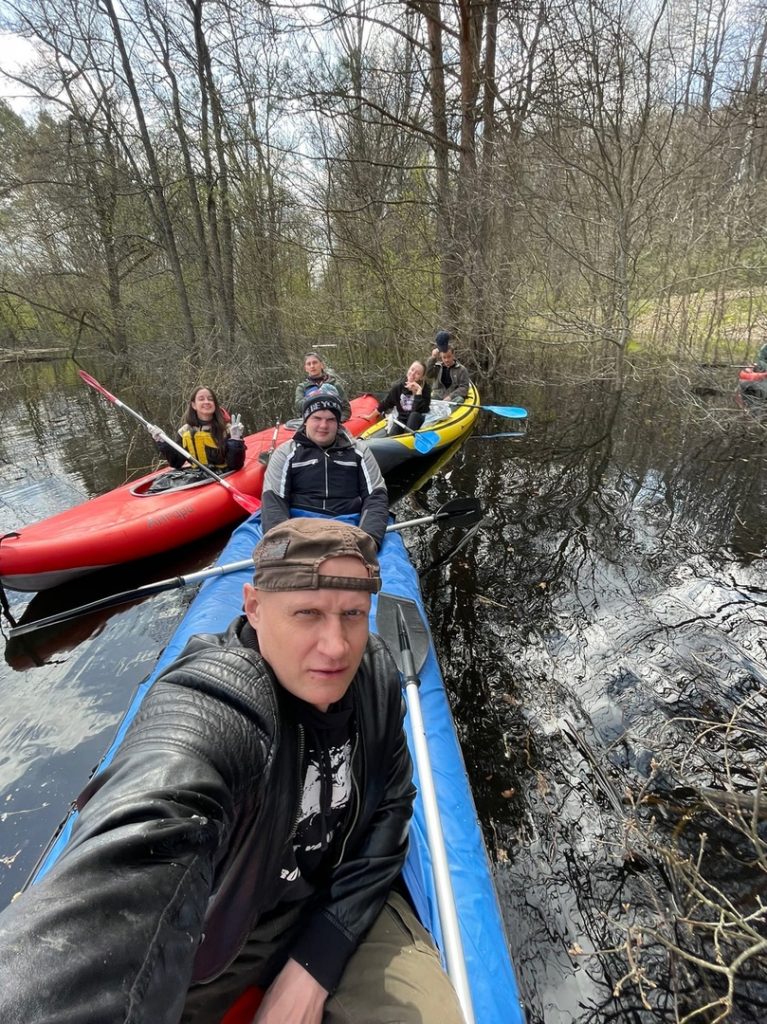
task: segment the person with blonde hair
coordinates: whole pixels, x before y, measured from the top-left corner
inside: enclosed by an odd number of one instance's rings
[[[415,360],[411,364],[404,378],[396,382],[378,405],[376,412],[369,415],[368,419],[377,414],[393,413],[392,421],[387,430],[389,437],[409,431],[417,431],[422,425],[430,407],[431,387],[425,379],[426,366],[421,360]]]

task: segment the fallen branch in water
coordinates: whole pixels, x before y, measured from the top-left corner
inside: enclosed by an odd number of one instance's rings
[[[737,808],[757,815],[760,819],[767,818],[767,799],[762,795],[721,790],[704,787],[696,790],[697,794],[701,799],[718,806]]]
[[[670,977],[676,977],[674,1019],[679,1024],[720,1024],[733,1018],[738,1007],[761,1004],[764,997],[762,980],[767,976],[767,905],[761,897],[767,887],[767,743],[763,729],[757,725],[767,694],[761,687],[737,708],[726,721],[672,720],[668,726],[694,725],[695,735],[686,747],[670,744],[671,754],[662,762],[653,762],[652,773],[639,790],[628,789],[624,802],[625,819],[621,850],[639,850],[648,869],[636,878],[643,894],[639,905],[622,904],[622,914],[610,913],[609,924],[623,935],[623,943],[601,953],[622,953],[627,968],[614,987],[614,995],[633,986],[644,1007],[648,1009],[651,976],[658,977],[656,955],[665,950]],[[700,773],[709,770],[716,785],[701,784]]]

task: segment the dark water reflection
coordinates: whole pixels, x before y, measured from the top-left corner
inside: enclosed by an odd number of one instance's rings
[[[696,729],[678,715],[726,721],[743,700],[750,699],[748,715],[756,729],[742,760],[757,767],[767,756],[763,727],[767,654],[765,623],[765,431],[717,399],[707,408],[668,399],[658,387],[616,398],[595,388],[513,396],[536,411],[529,440],[513,448],[470,441],[451,483],[460,490],[476,490],[493,516],[469,553],[426,587],[451,685],[482,816],[499,858],[497,878],[532,1021],[674,1020],[668,987],[646,993],[653,1010],[644,1010],[631,983],[617,1000],[611,990],[628,969],[623,955],[581,956],[616,945],[616,933],[604,917],[621,918],[621,904],[647,906],[647,884],[627,871],[622,842],[624,792],[647,781],[652,764],[692,741]],[[723,751],[713,738],[705,749],[691,751],[687,767],[700,786],[724,785]],[[740,994],[739,1020],[763,1020],[757,994]],[[691,983],[681,975],[674,981],[682,990]]]
[[[629,797],[648,785],[662,797],[653,808],[670,836],[682,820],[711,839],[712,869],[750,908],[766,878],[744,867],[748,852],[730,827],[673,805],[685,786],[750,788],[767,755],[764,721],[767,698],[767,472],[767,429],[737,409],[727,394],[698,399],[653,379],[618,396],[599,386],[522,388],[496,397],[531,409],[531,430],[525,439],[471,439],[424,493],[404,501],[406,509],[476,493],[489,514],[481,530],[448,564],[424,575],[423,586],[479,809],[496,867],[497,883],[531,1023],[676,1020],[675,999],[688,1009],[702,1004],[701,981],[648,937],[637,955],[648,976],[626,979],[625,928],[656,922],[658,909],[682,901],[675,879],[642,835],[624,832],[631,819]],[[191,595],[174,591],[50,642],[49,651],[18,651],[2,669],[0,747],[0,904],[7,901],[26,875],[62,809],[99,756],[133,688],[147,672]],[[6,430],[1,439],[0,527],[4,530],[122,482],[130,470],[147,467],[152,450],[132,424],[92,400],[68,366],[32,368],[0,396]],[[733,1020],[764,1020],[765,959],[748,964]],[[454,537],[432,530],[408,538],[416,563],[424,567],[442,555]],[[213,556],[218,539],[181,557],[181,567],[153,566],[154,579],[185,571]],[[170,397],[136,395],[163,424],[178,418]],[[261,428],[273,420],[278,408],[245,409],[247,421]],[[483,414],[479,432],[507,431],[509,423]],[[696,718],[711,723],[705,744],[696,743]],[[718,730],[743,705],[736,730]],[[29,597],[12,595],[15,613],[20,615]],[[101,585],[123,590],[120,573]]]

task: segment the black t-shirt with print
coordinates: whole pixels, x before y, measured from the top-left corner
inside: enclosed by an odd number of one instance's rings
[[[298,728],[303,734],[303,789],[300,809],[291,847],[281,869],[280,900],[291,902],[309,897],[323,881],[340,852],[340,838],[352,798],[351,760],[353,736],[351,694],[347,694],[324,713],[291,695],[289,700]]]

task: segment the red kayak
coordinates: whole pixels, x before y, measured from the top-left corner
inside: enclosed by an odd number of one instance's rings
[[[759,371],[751,367],[742,369],[739,374],[738,385],[735,395],[736,402],[740,407],[752,411],[758,407],[762,408],[767,395],[767,371]]]
[[[149,489],[157,479],[171,472],[166,468],[117,488],[68,510],[0,538],[0,580],[6,588],[24,591],[37,591],[47,589],[92,571],[156,554],[191,542],[241,518],[244,511],[225,488],[211,480],[153,493]],[[226,475],[227,481],[240,492],[257,498],[261,495],[265,466],[259,456],[273,447],[274,427],[245,437],[247,447],[245,464],[240,470]],[[352,401],[352,417],[343,425],[354,437],[370,426],[370,421],[362,417],[376,409],[377,401],[372,395],[364,395]],[[292,436],[293,430],[281,426],[275,444],[283,443]]]

